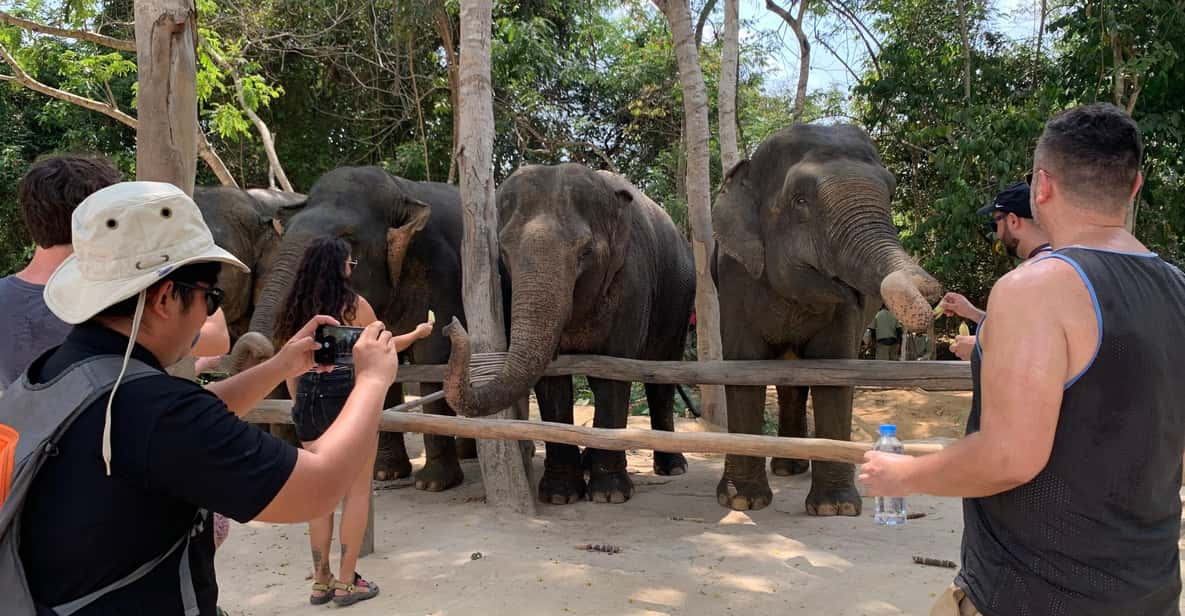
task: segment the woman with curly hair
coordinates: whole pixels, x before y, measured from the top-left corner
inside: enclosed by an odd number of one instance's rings
[[[350,276],[359,263],[352,257],[349,243],[340,238],[322,237],[311,242],[302,259],[275,329],[276,340],[286,340],[315,315],[330,315],[344,325],[365,326],[377,320],[374,310],[368,302],[349,287]],[[368,516],[369,495],[376,451],[365,452],[369,459],[343,498],[339,531],[341,550],[340,575],[335,579],[330,570],[329,552],[333,533],[333,514],[309,522],[309,535],[315,575],[309,602],[319,606],[331,601],[345,607],[379,594],[378,585],[364,579],[355,570]],[[316,451],[317,441],[337,417],[355,384],[352,366],[337,365],[330,370],[325,365],[286,382],[294,402],[292,416],[298,437],[306,449]],[[410,333],[395,337],[397,351],[401,351],[418,339],[430,334],[433,324],[423,323]]]

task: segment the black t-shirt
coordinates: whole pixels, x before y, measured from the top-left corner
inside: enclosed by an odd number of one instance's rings
[[[112,475],[107,477],[100,450],[107,396],[102,396],[81,414],[59,442],[59,455],[49,458],[31,488],[22,518],[20,553],[35,601],[44,606],[63,604],[106,586],[167,551],[191,527],[199,506],[245,523],[259,514],[280,490],[295,466],[297,450],[236,418],[219,398],[192,382],[162,374],[121,384],[112,409]],[[137,582],[107,595],[76,614],[86,616],[182,614],[178,551]],[[103,326],[84,324],[73,328],[63,345],[29,367],[29,378],[34,384],[48,381],[79,360],[101,354],[124,354],[128,338]],[[202,616],[215,616],[217,599],[212,520],[191,540],[189,553],[194,586]],[[161,367],[153,355],[137,344],[132,356],[151,366]]]

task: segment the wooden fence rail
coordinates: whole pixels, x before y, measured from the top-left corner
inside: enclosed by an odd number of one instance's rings
[[[411,432],[488,439],[515,440],[536,440],[612,450],[645,449],[672,452],[695,453],[717,453],[861,463],[864,452],[872,447],[872,442],[854,442],[812,438],[798,438],[704,432],[667,432],[650,430],[593,428],[548,422],[484,418],[478,419],[409,413],[385,410],[380,421],[380,430],[392,432]],[[266,400],[244,418],[248,421],[258,423],[291,423],[291,401]],[[921,455],[940,451],[943,445],[928,443],[906,443],[906,454]]]
[[[678,361],[648,361],[593,355],[558,356],[545,370],[544,376],[583,375],[616,380],[653,383],[713,385],[786,386],[856,386],[909,389],[920,388],[932,391],[971,391],[971,378],[969,362],[950,361],[803,360],[725,361],[682,362]],[[402,365],[396,381],[405,383],[442,382],[447,371],[445,365]]]

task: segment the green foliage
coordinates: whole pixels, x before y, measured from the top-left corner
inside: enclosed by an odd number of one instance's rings
[[[893,215],[907,248],[950,289],[958,290],[982,306],[994,281],[1015,264],[991,251],[982,219],[974,215],[1001,187],[1021,179],[1031,168],[1032,150],[1046,120],[1061,109],[1096,100],[1112,100],[1109,76],[1115,68],[1108,41],[1104,55],[1099,38],[1099,18],[1090,14],[1091,2],[1076,6],[1050,20],[1040,57],[1029,44],[1016,43],[989,27],[986,2],[969,2],[973,97],[966,101],[963,88],[963,58],[958,19],[949,2],[939,0],[875,1],[880,16],[876,28],[886,33],[879,58],[880,74],[869,68],[854,92],[854,112],[877,142],[883,160],[899,181]],[[1146,169],[1148,181],[1140,199],[1137,235],[1168,258],[1179,258],[1185,210],[1180,176],[1183,86],[1180,58],[1185,48],[1185,29],[1179,0],[1145,0],[1107,4],[1108,27],[1124,34],[1133,55],[1119,70],[1140,72],[1143,90],[1133,113],[1147,139]]]

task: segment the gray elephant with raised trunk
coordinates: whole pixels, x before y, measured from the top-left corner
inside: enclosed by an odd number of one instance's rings
[[[279,210],[284,209],[291,214],[303,206],[307,197],[302,194],[260,189],[244,189],[220,187],[196,187],[193,198],[199,208],[216,244],[232,253],[252,270],[249,274],[236,268],[222,268],[218,285],[225,292],[223,308],[232,342],[236,340],[247,331],[261,283],[269,270],[280,240],[280,230],[274,222]]]
[[[799,124],[774,134],[760,145],[750,160],[742,161],[727,173],[712,214],[717,243],[713,272],[719,289],[723,353],[726,360],[778,360],[790,353],[802,359],[856,359],[862,331],[883,301],[909,331],[924,332],[932,322],[931,305],[941,297],[941,285],[904,253],[889,211],[896,180],[883,166],[873,143],[862,129],[850,125],[828,126]],[[850,440],[853,387],[778,387],[779,436],[805,436],[807,394],[812,396],[817,437]],[[862,501],[854,485],[852,464],[815,462],[805,510],[812,515],[860,515]],[[728,455],[717,493],[720,504],[738,510],[761,509],[773,499],[762,458]],[[766,388],[727,386],[728,430],[734,433],[761,433]],[[804,473],[812,466],[805,460],[773,459],[770,467],[777,476]]]
[[[461,265],[460,250],[463,231],[458,188],[447,184],[411,181],[391,175],[379,167],[342,167],[322,175],[308,193],[307,203],[300,209],[280,208],[277,219],[284,232],[257,301],[249,329],[272,338],[278,311],[291,286],[300,261],[311,240],[326,235],[347,239],[358,262],[351,277],[352,288],[370,302],[380,320],[392,331],[410,331],[434,311],[439,322],[446,323],[454,317],[464,320],[461,292]],[[459,485],[464,477],[458,459],[458,446],[466,458],[475,455],[471,439],[459,444],[451,437],[425,435],[426,465],[415,474],[416,487],[436,492]],[[402,433],[381,433],[374,477],[379,480],[407,477],[411,471]],[[444,364],[450,355],[449,342],[438,330],[416,343],[404,354],[417,364]],[[442,400],[424,407],[427,413],[452,415],[452,411]],[[388,407],[402,402],[402,387],[396,383],[386,401]],[[421,384],[421,396],[440,390],[440,384]]]
[[[463,329],[455,324],[447,331],[454,344],[445,389],[448,402],[463,415],[485,415],[507,408],[534,388],[543,420],[573,423],[573,385],[571,377],[541,377],[548,363],[558,354],[593,354],[652,360],[680,360],[696,287],[691,250],[667,214],[622,177],[575,164],[520,167],[497,191],[499,237],[502,259],[511,281],[509,352],[495,381],[474,388],[469,384],[469,342]],[[630,498],[633,490],[624,452],[587,449],[583,459],[578,447],[548,442],[544,476],[540,480],[538,494],[543,503],[566,504],[589,497],[594,501],[620,503]],[[595,426],[604,428],[626,427],[631,383],[589,377],[595,401]],[[652,429],[673,431],[674,385],[645,385]],[[658,474],[682,474],[687,463],[680,453],[654,452],[653,467]],[[585,484],[585,464],[590,478]]]

